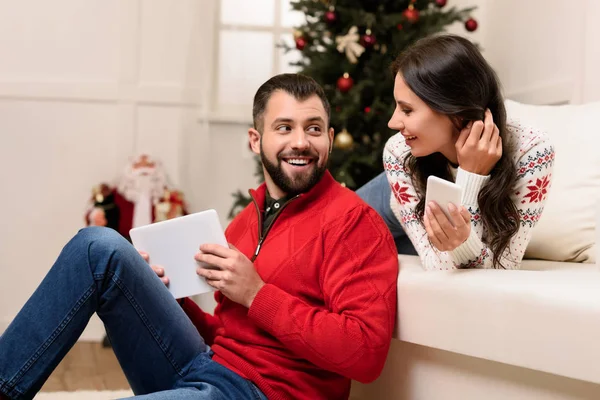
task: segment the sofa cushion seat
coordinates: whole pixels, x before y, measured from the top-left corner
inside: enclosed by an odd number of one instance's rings
[[[600,383],[600,346],[596,345],[600,336],[600,273],[595,265],[586,264],[525,260],[522,270],[463,270],[427,272],[423,270],[418,257],[399,255],[400,269],[398,284],[398,317],[395,337],[400,340],[439,349],[592,382]]]

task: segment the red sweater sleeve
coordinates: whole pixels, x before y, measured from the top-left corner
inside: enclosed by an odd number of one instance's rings
[[[188,298],[183,298],[181,304],[182,308],[194,325],[207,344],[213,345],[217,330],[222,326],[221,321],[217,317],[205,312],[193,301]]]
[[[323,368],[361,382],[370,382],[378,377],[385,363],[395,323],[398,264],[397,254],[391,234],[381,219],[372,209],[361,206],[355,209],[341,221],[324,228],[324,262],[321,268],[321,284],[324,295],[326,309],[314,307],[271,284],[266,284],[255,297],[248,314],[258,325],[277,338],[296,354]]]

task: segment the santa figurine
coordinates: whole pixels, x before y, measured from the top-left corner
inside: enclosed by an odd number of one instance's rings
[[[118,231],[125,237],[129,239],[129,232],[132,228],[150,224],[155,221],[156,215],[154,207],[162,198],[167,185],[166,176],[160,162],[152,158],[147,154],[141,154],[133,159],[126,167],[116,186],[115,197],[115,202],[120,211],[119,226]]]
[[[93,188],[92,195],[85,217],[86,225],[102,225],[115,229],[128,240],[130,240],[129,232],[132,228],[149,224],[155,222],[182,216],[187,214],[183,195],[180,191],[169,189],[165,172],[159,161],[144,153],[132,159],[126,167],[114,187],[102,183]]]

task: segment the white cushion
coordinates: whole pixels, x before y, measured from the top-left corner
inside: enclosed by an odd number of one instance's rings
[[[555,160],[552,183],[545,209],[540,220],[534,229],[532,238],[524,257],[557,261],[595,262],[597,252],[595,227],[597,218],[597,205],[600,200],[600,126],[597,119],[600,114],[600,102],[578,105],[544,106],[522,104],[507,99],[506,106],[509,119],[515,119],[525,126],[535,127],[547,133],[555,146]]]

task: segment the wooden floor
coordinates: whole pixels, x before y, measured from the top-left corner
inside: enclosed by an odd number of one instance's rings
[[[130,389],[125,377],[111,348],[103,348],[101,343],[83,342],[77,342],[50,377],[41,390],[48,392],[63,391],[90,390],[115,390]]]

